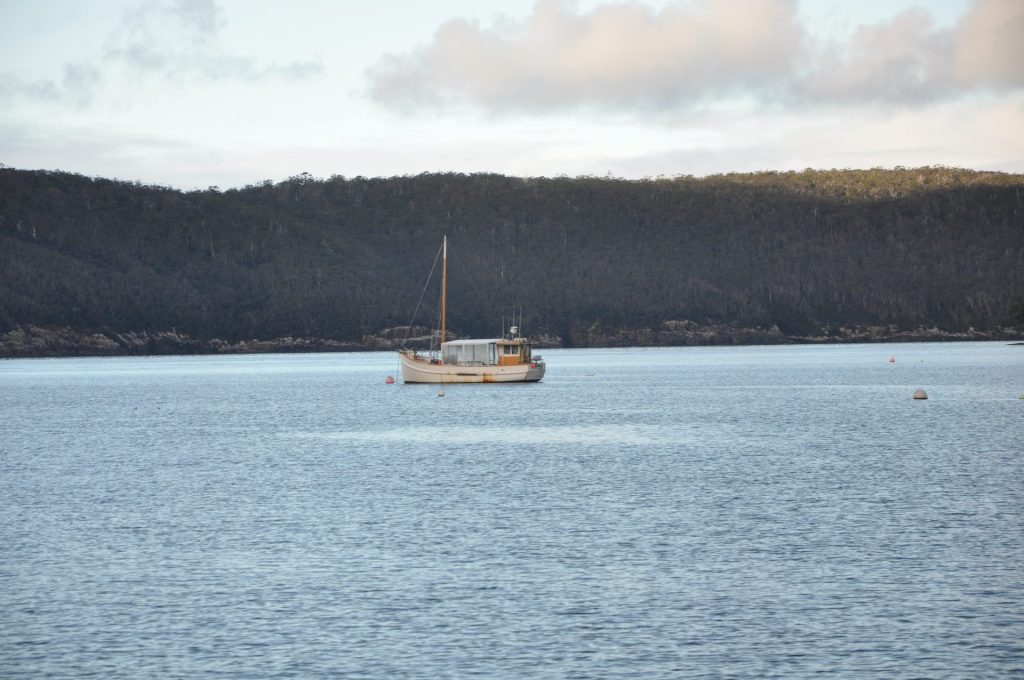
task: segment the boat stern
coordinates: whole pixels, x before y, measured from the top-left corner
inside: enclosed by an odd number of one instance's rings
[[[528,367],[524,381],[529,382],[539,382],[544,376],[546,368],[544,362],[538,358],[537,360],[531,362]]]

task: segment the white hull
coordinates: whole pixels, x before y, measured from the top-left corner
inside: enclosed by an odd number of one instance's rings
[[[488,383],[511,382],[535,382],[541,380],[544,374],[545,368],[543,363],[510,365],[506,366],[491,365],[481,366],[467,366],[433,363],[424,358],[411,356],[403,353],[400,357],[402,376],[404,383]]]

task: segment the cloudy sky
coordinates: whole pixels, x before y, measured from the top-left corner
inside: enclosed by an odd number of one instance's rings
[[[630,177],[785,169],[946,165],[1024,173],[1024,0],[524,0],[339,1],[139,0],[0,0],[0,162],[10,167],[56,169],[186,188],[231,187],[298,174],[388,176],[432,171],[495,172],[516,175],[608,175]]]

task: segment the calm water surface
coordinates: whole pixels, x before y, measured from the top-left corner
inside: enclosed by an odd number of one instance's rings
[[[1019,677],[1024,671],[1024,405],[1024,347],[993,343],[852,346],[549,351],[546,380],[534,385],[447,386],[444,399],[430,386],[383,384],[398,368],[393,354],[353,354],[0,361],[0,669],[2,677],[508,677],[639,678],[712,676]],[[928,402],[910,399],[917,387],[929,391]]]

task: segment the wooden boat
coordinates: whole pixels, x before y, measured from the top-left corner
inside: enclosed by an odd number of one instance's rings
[[[419,353],[414,350],[403,349],[399,353],[402,377],[405,383],[470,383],[537,382],[543,378],[546,366],[540,356],[533,356],[530,340],[519,336],[517,326],[512,326],[506,336],[501,338],[446,341],[446,327],[447,241],[445,237],[442,249],[443,253],[440,340],[440,355]]]

